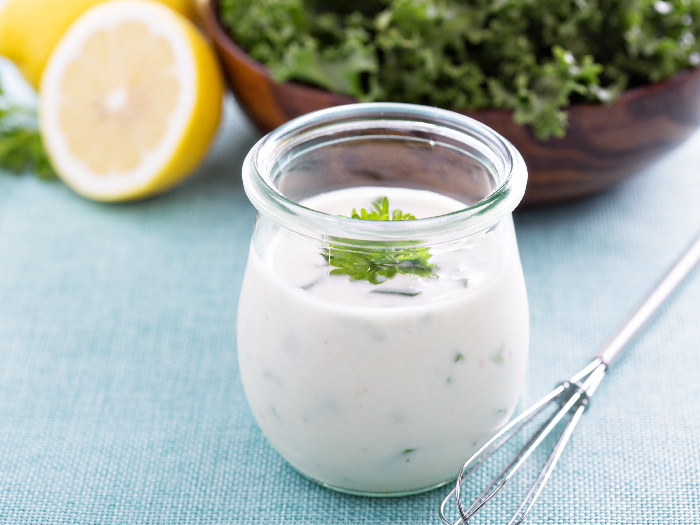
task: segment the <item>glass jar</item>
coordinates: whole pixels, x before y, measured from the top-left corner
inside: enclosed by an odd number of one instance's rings
[[[527,175],[523,160],[513,146],[489,128],[463,115],[429,107],[388,102],[335,107],[297,118],[265,136],[250,150],[243,167],[244,189],[258,212],[241,292],[238,316],[238,350],[241,379],[252,412],[271,445],[300,473],[330,488],[355,494],[396,495],[422,492],[452,480],[464,461],[507,422],[515,407],[525,374],[529,340],[529,318],[526,292],[511,213],[524,195]],[[351,216],[388,211],[388,220],[365,220]]]

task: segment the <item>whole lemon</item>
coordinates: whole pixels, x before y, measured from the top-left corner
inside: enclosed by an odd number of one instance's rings
[[[0,3],[0,54],[15,63],[22,74],[35,89],[39,87],[41,76],[51,52],[61,37],[71,24],[84,12],[104,0],[6,0]],[[195,16],[194,0],[157,0],[191,19]]]

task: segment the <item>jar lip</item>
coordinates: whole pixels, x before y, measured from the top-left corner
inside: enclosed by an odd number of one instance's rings
[[[509,141],[487,126],[470,117],[448,110],[414,104],[373,102],[344,105],[317,111],[298,117],[282,125],[261,138],[248,153],[243,165],[243,182],[246,193],[257,210],[282,226],[295,230],[330,232],[343,237],[370,240],[406,240],[458,233],[466,235],[489,228],[511,213],[523,198],[527,179],[527,169],[521,155]],[[487,196],[473,204],[448,214],[408,221],[366,221],[328,214],[304,206],[288,198],[275,187],[270,175],[278,153],[296,137],[311,133],[334,124],[370,121],[377,123],[404,121],[414,125],[429,124],[464,137],[465,141],[476,142],[482,148],[480,152],[494,160],[498,174],[496,185]]]

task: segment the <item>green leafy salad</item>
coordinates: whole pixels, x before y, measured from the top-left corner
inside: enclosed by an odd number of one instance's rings
[[[573,102],[612,102],[623,90],[664,80],[681,70],[700,66],[700,0],[360,0],[220,0],[220,17],[235,41],[255,59],[267,66],[277,81],[295,80],[363,100],[408,102],[463,110],[510,109],[517,123],[531,125],[539,139],[564,136],[567,123],[566,107]]]

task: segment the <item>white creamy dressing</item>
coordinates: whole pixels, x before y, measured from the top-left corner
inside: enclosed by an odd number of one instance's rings
[[[241,294],[238,324],[239,370],[248,400],[257,421],[273,447],[301,473],[341,490],[368,493],[397,493],[418,491],[454,478],[461,464],[511,417],[525,374],[529,334],[529,319],[525,287],[510,216],[492,230],[447,248],[430,246],[437,279],[400,275],[378,285],[362,281],[350,281],[347,275],[331,275],[319,245],[280,229],[262,254],[251,249]],[[391,188],[355,188],[319,195],[300,204],[334,215],[347,215],[381,196],[388,196],[390,206],[421,217],[438,216],[464,208],[463,203],[426,191]]]

